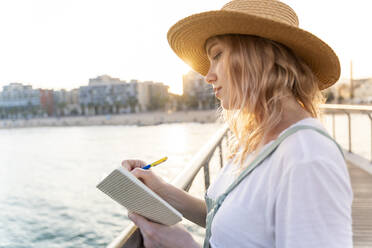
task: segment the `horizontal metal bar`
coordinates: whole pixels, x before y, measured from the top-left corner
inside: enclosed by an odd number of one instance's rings
[[[351,105],[333,104],[321,104],[320,107],[321,109],[326,110],[344,111],[353,112],[372,112],[372,106],[360,105]]]

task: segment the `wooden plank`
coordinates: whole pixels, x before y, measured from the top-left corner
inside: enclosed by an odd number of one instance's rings
[[[357,167],[351,164],[348,164],[348,169],[350,174],[352,187],[354,195],[354,199],[352,207],[353,229],[353,236],[354,248],[361,248],[372,247],[372,175]]]

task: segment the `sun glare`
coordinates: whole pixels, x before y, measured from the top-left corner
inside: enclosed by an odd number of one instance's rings
[[[170,92],[175,94],[182,95],[183,91],[182,76],[188,73],[191,69],[187,64],[180,60],[179,61],[179,62],[173,64],[173,66],[170,66],[168,82],[166,83],[170,86],[169,90]]]

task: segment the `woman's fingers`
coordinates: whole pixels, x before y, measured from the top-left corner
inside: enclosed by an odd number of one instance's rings
[[[136,226],[140,228],[141,229],[148,230],[155,227],[156,225],[160,225],[159,224],[148,221],[147,219],[142,216],[132,212],[128,212],[128,218],[132,220]]]
[[[145,247],[162,247],[166,248],[183,247],[191,248],[200,246],[193,239],[191,234],[187,232],[185,228],[181,225],[167,226],[150,221],[143,217],[139,215],[129,211],[128,216],[140,230],[143,236],[144,242]]]
[[[172,187],[165,181],[159,177],[150,169],[146,170],[142,169],[142,168],[145,164],[143,161],[139,160],[124,160],[122,164],[129,171],[137,178],[156,193],[160,195],[161,197],[166,198],[167,193]]]
[[[140,168],[136,168],[131,171],[132,175],[133,175],[141,181],[148,187],[152,190],[157,194],[166,200],[167,199],[167,195],[172,188],[173,186],[172,186],[165,181],[154,173],[155,172],[150,169],[146,170]]]
[[[131,171],[132,175],[133,175],[137,178],[145,180],[147,179],[149,173],[151,173],[151,171],[150,170],[146,170],[139,168],[135,168]]]
[[[136,214],[132,212],[129,212],[128,215],[129,219],[133,221],[133,222],[141,231],[143,235],[146,240],[151,239],[154,241],[156,240],[156,230],[160,228],[162,225],[152,222],[149,221],[140,215]]]
[[[147,164],[144,161],[140,160],[125,160],[121,163],[124,168],[125,168],[129,171],[131,171],[136,168],[141,168]]]
[[[160,186],[161,188],[161,182],[159,178],[157,178],[151,170],[146,170],[139,168],[135,168],[131,171],[132,175],[133,175],[140,180],[149,187],[153,190],[156,191]]]
[[[161,233],[157,233],[160,231],[161,232],[163,225],[152,222],[137,214],[130,212],[132,213],[128,213],[128,216],[140,230],[142,234],[144,239],[144,243],[145,247],[167,247],[160,244],[159,242],[160,236],[161,238]],[[168,227],[163,226],[166,228]]]

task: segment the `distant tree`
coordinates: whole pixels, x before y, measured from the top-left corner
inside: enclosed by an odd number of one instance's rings
[[[116,112],[115,114],[119,114],[119,112],[121,108],[123,105],[123,103],[121,101],[117,100],[114,102],[114,104]]]
[[[111,104],[109,102],[105,102],[103,105],[103,114],[110,114],[111,110]]]
[[[191,110],[197,109],[199,105],[198,100],[196,96],[188,96],[187,98],[186,96],[186,101],[185,101],[187,109],[193,109]]]
[[[128,104],[130,108],[131,113],[134,113],[135,111],[136,106],[138,105],[138,101],[136,97],[134,96],[129,96],[128,99]]]
[[[152,111],[156,110],[160,110],[160,109],[164,110],[166,103],[168,99],[159,95],[153,95],[150,99],[150,104],[148,106],[148,110]]]
[[[81,115],[83,115],[84,117],[85,113],[85,105],[84,104],[80,104],[81,111]]]
[[[57,104],[57,108],[60,116],[64,116],[65,114],[65,107],[68,105],[64,102],[60,102]]]
[[[79,114],[77,109],[75,108],[71,110],[71,115],[76,116]]]
[[[335,98],[334,93],[330,91],[326,94],[326,103],[332,102]]]

